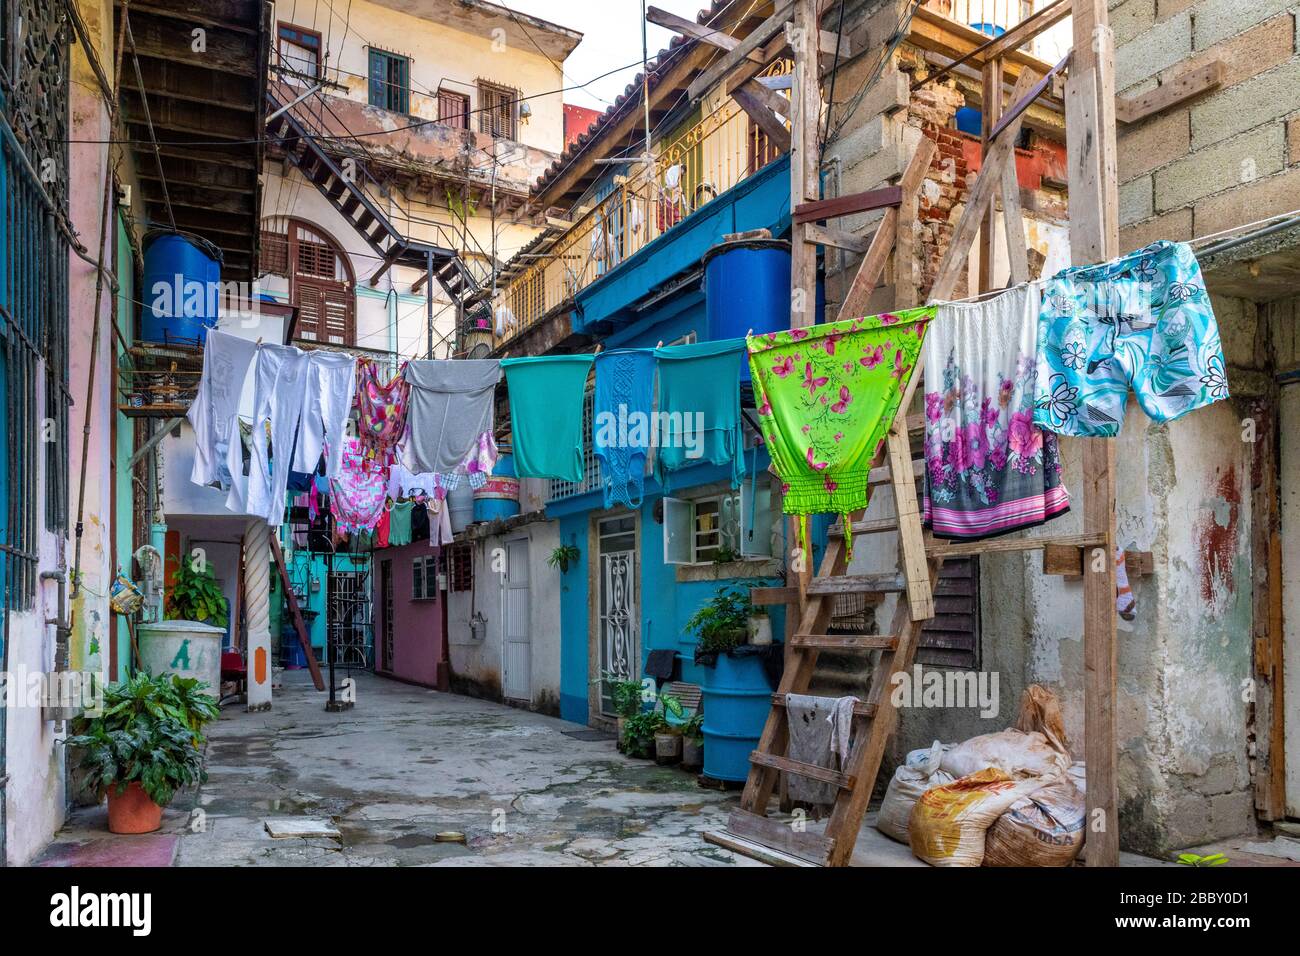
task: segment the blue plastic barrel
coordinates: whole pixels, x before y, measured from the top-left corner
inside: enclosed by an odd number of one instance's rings
[[[784,330],[790,328],[790,296],[791,256],[789,242],[762,238],[719,243],[707,251],[703,258],[705,272],[704,285],[709,333],[714,340],[744,336],[751,329],[756,333]]]
[[[500,455],[493,469],[493,473],[482,487],[474,490],[473,511],[474,521],[489,521],[517,516],[520,511],[520,484],[513,466],[513,457],[509,452]]]
[[[737,656],[720,654],[714,667],[706,669],[706,677],[702,687],[704,752],[704,775],[713,779],[738,782],[746,780],[749,772],[749,756],[756,748],[771,705],[772,688],[768,681],[761,657],[754,655]]]
[[[144,342],[199,345],[205,341],[207,330],[216,326],[219,308],[219,286],[221,279],[221,253],[216,247],[197,237],[170,232],[155,232],[146,237],[144,254],[141,337]]]

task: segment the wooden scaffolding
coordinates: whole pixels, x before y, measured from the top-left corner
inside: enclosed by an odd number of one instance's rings
[[[934,590],[944,558],[994,552],[1072,548],[1083,571],[1083,603],[1087,865],[1112,866],[1118,863],[1115,700],[1116,668],[1114,442],[1079,438],[1083,446],[1083,533],[961,543],[939,542],[923,532],[915,487],[922,465],[910,448],[907,410],[925,371],[918,361],[870,481],[873,487],[889,486],[896,518],[866,521],[862,512],[853,517],[854,534],[897,535],[900,572],[893,574],[847,575],[844,539],[832,531],[815,577],[810,566],[788,573],[785,588],[754,589],[754,602],[786,605],[786,668],[749,769],[740,807],[731,814],[725,830],[706,834],[708,841],[774,864],[844,866],[849,862],[898,713],[887,697],[892,675],[911,669],[921,627],[934,613]],[[1064,71],[1072,263],[1079,265],[1105,261],[1119,255],[1112,35],[1105,0],[1061,0],[962,58],[984,76],[982,165],[928,298],[933,302],[951,298],[967,268],[971,246],[980,240],[980,292],[990,291],[999,195],[1013,285],[1029,278],[1014,151],[1024,112]],[[756,67],[753,51],[783,31],[794,54],[791,112],[792,306],[792,328],[813,324],[818,244],[864,253],[839,314],[859,315],[880,280],[891,252],[911,256],[909,216],[934,155],[934,143],[924,138],[897,185],[832,200],[819,200],[818,135],[822,101],[819,77],[820,19],[835,0],[797,0],[777,4],[776,13],[710,67],[709,76],[739,87]],[[839,772],[789,758],[786,695],[808,693],[820,650],[878,653],[866,699],[854,708],[854,738],[849,758]],[[766,815],[782,774],[800,775],[836,787],[834,806],[821,833]],[[1022,69],[1006,103],[1003,99],[1004,58],[1068,15],[1072,17],[1073,50],[1044,77]],[[899,594],[888,634],[828,635],[834,596],[844,594]],[[872,209],[885,211],[870,241],[820,223]]]

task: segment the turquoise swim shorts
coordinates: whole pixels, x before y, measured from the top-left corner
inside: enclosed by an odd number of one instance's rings
[[[1160,241],[1106,264],[1063,270],[1045,284],[1038,328],[1038,367],[1034,421],[1041,427],[1066,436],[1113,437],[1120,431],[1130,386],[1141,408],[1154,420],[1164,422],[1229,396],[1219,332],[1199,265],[1188,244]]]

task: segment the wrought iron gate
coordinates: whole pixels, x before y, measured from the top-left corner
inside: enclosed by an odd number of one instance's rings
[[[611,681],[633,679],[640,673],[640,661],[635,594],[636,519],[632,516],[600,520],[598,524],[599,552],[599,625],[600,665],[603,678],[600,687],[600,710],[607,715],[614,715]]]
[[[347,570],[330,571],[328,581],[327,636],[336,656],[335,661],[338,666],[357,668],[370,668],[373,664],[373,632],[370,566],[368,561],[363,565]]]

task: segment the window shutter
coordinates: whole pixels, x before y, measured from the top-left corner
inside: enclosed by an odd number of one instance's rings
[[[746,557],[772,557],[772,529],[773,519],[771,507],[771,483],[758,486],[752,477],[742,481],[740,498],[741,556]]]
[[[369,50],[369,105],[384,108],[387,104],[386,94],[388,79],[386,65],[387,58],[381,52],[374,50]]]
[[[693,507],[690,501],[674,498],[666,497],[662,499],[663,509],[664,564],[688,564],[693,562]]]

